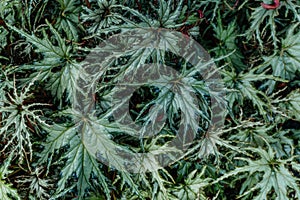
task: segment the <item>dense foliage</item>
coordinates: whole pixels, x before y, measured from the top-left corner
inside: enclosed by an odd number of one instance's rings
[[[289,199],[300,199],[300,32],[300,0],[294,0],[244,0],[152,0],[0,0],[0,61],[1,65],[0,84],[0,199],[151,199],[155,200],[174,199],[255,199],[259,200],[270,199],[282,200]],[[214,95],[200,75],[197,68],[182,58],[168,51],[133,48],[126,53],[118,51],[106,54],[113,46],[97,46],[111,36],[138,28],[152,28],[177,31],[195,40],[209,52],[225,87],[226,99],[216,99],[224,104],[224,111],[218,114],[225,119],[224,127],[207,132],[213,110],[210,100]],[[119,152],[149,152],[153,154],[153,163],[156,155],[173,150],[168,145],[182,125],[185,134],[192,134],[194,138],[182,156],[165,166],[158,166],[155,170],[132,173],[99,161],[87,147],[82,138],[88,135],[91,141],[97,141],[98,151],[103,155],[110,151],[111,164],[115,166],[125,162]],[[153,72],[164,64],[177,70],[181,80],[176,82],[168,80],[160,84],[144,84],[117,104],[129,104],[130,112],[121,114],[117,120],[114,114],[119,105],[111,102],[121,89],[115,84],[138,72],[139,67],[152,62],[149,72]],[[151,127],[161,116],[161,111],[166,112],[165,121],[159,128],[159,134],[149,137],[141,129],[143,137],[134,137],[137,130],[122,121],[128,114],[141,127]],[[96,92],[93,96],[95,112],[86,114],[78,112],[80,98],[91,94],[82,87],[81,82],[92,81]],[[91,74],[93,67],[85,59],[92,53],[100,53],[101,70]],[[176,47],[178,40],[174,38],[168,38],[168,48]],[[131,44],[125,40],[120,42],[125,45]]]

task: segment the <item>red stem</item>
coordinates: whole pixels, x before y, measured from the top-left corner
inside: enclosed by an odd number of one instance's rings
[[[275,9],[279,7],[280,5],[280,4],[279,0],[274,0],[274,3],[273,4],[269,4],[261,3],[261,6],[266,9]]]

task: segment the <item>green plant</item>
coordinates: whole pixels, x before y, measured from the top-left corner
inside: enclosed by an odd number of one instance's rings
[[[176,199],[300,199],[300,147],[299,143],[300,117],[300,64],[299,44],[300,0],[281,0],[279,6],[265,6],[273,1],[203,0],[157,0],[153,1],[137,0],[61,0],[49,1],[31,0],[13,1],[1,0],[0,5],[0,53],[0,199]],[[211,59],[200,49],[192,45],[197,42],[210,53]],[[204,70],[208,66],[215,70]]]

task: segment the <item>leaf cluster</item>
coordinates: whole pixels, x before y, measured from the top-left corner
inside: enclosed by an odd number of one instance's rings
[[[278,8],[266,9],[261,6],[262,1],[208,0],[157,0],[153,1],[137,0],[45,0],[1,0],[0,8],[0,199],[155,199],[159,200],[178,199],[300,199],[300,133],[300,34],[299,30],[300,16],[300,0],[282,0]],[[203,60],[195,58],[202,51],[194,47],[192,40],[200,44],[209,52]],[[206,66],[214,66],[215,70],[203,71]]]

